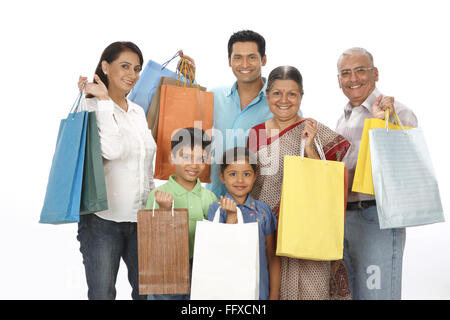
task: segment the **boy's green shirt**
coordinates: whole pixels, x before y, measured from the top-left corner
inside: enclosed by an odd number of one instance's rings
[[[208,190],[202,186],[199,179],[197,179],[197,183],[193,189],[189,191],[175,181],[175,175],[171,175],[168,182],[154,189],[149,195],[147,202],[146,209],[153,209],[154,195],[156,190],[160,190],[171,194],[174,199],[174,209],[187,208],[189,213],[189,255],[191,259],[193,256],[194,240],[195,234],[196,222],[208,218],[208,211],[211,204],[217,201],[217,199],[213,192]],[[158,204],[155,201],[155,208],[159,208]]]

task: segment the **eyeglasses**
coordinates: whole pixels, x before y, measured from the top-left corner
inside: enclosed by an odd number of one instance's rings
[[[348,69],[341,70],[339,73],[339,76],[343,79],[348,79],[351,77],[352,73],[355,73],[356,76],[361,77],[365,76],[369,70],[373,70],[375,68],[373,67],[359,67],[352,70]]]

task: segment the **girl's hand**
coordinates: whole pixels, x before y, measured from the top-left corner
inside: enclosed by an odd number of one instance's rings
[[[173,196],[170,194],[166,192],[160,190],[156,190],[158,191],[155,191],[155,200],[158,204],[161,209],[165,209],[168,210],[172,208]]]
[[[225,197],[221,196],[219,202],[223,210],[227,211],[228,214],[226,223],[235,224],[237,223],[237,208],[236,203],[232,199]]]
[[[98,98],[100,100],[108,100],[109,98],[108,91],[105,85],[96,74],[94,78],[97,83],[93,82],[88,82],[88,81],[87,77],[86,77],[79,76],[78,87],[81,92],[84,84],[85,86],[85,94],[89,94],[94,96]]]

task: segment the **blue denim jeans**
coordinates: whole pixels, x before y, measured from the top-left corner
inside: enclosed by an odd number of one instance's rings
[[[388,229],[380,230],[376,205],[373,205],[365,209],[347,210],[345,222],[344,251],[344,260],[347,266],[348,274],[353,300],[397,300],[401,299],[402,274],[402,265],[403,255],[406,237],[406,231],[404,228],[398,229]]]
[[[121,258],[124,260],[128,270],[128,278],[132,288],[132,299],[137,300],[142,300],[146,299],[146,295],[139,295],[138,274],[137,233],[137,223],[127,222],[123,222],[119,223],[103,219],[94,214],[90,214],[80,216],[80,221],[78,225],[78,234],[77,238],[80,242],[80,248],[83,258],[83,262],[85,269],[88,288],[88,298],[91,300],[114,300],[116,296],[116,292],[115,285]]]
[[[152,295],[148,295],[147,298],[149,300],[190,300],[190,294],[150,294]],[[192,279],[192,264],[193,262],[192,257],[189,262],[190,266],[190,279]]]

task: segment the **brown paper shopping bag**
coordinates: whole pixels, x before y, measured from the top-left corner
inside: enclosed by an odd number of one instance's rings
[[[189,267],[189,234],[188,209],[175,209],[171,210],[159,209],[152,210],[142,210],[138,211],[138,255],[139,277],[139,294],[189,294],[190,290]]]

